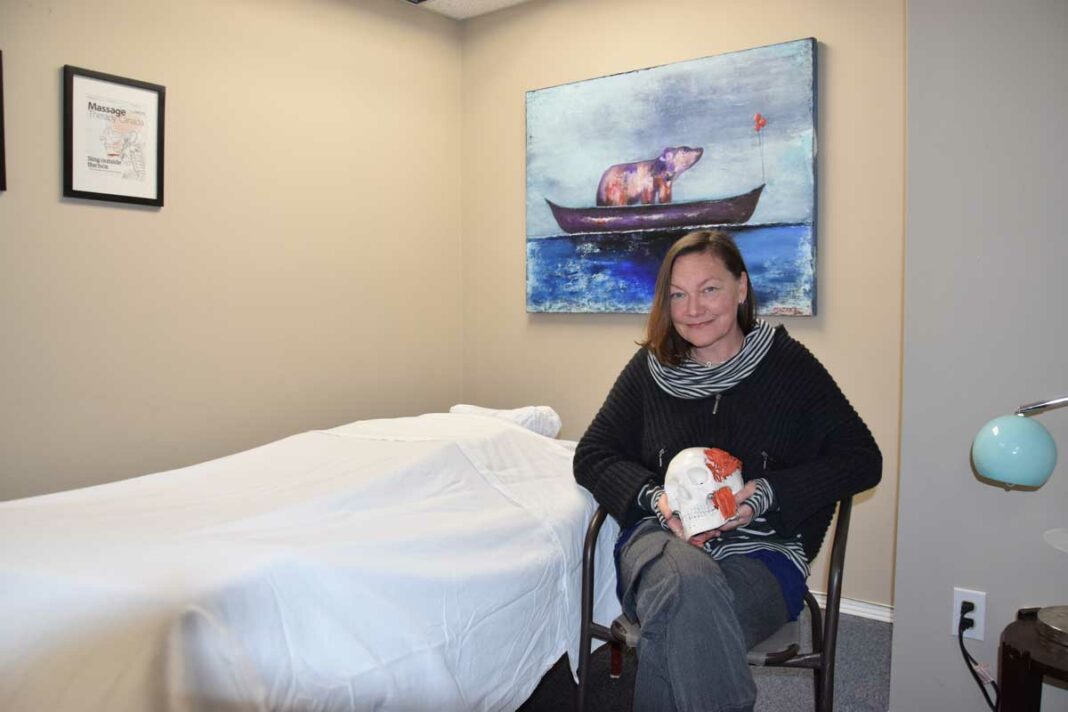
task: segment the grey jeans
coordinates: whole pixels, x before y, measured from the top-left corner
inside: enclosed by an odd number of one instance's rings
[[[662,529],[656,520],[641,523],[620,550],[620,588],[624,612],[642,624],[633,707],[636,712],[700,711],[705,712],[740,712],[754,709],[756,690],[745,656],[750,647],[773,633],[787,621],[786,607],[778,581],[762,562],[741,555],[716,562],[705,552]]]

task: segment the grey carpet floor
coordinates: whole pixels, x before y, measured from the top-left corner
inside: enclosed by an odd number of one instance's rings
[[[892,625],[848,615],[840,617],[836,668],[835,709],[841,712],[884,712],[888,711],[891,639]],[[753,668],[758,690],[757,712],[811,712],[814,707],[811,671],[768,668]],[[606,645],[593,654],[590,669],[591,680],[587,706],[589,712],[625,712],[630,710],[636,660],[631,650],[625,655],[623,675],[619,680],[611,680],[608,674],[608,650]],[[529,700],[520,708],[520,712],[559,712],[573,709],[575,688],[565,659],[559,662],[544,678]],[[803,616],[803,629],[808,629],[807,612]]]

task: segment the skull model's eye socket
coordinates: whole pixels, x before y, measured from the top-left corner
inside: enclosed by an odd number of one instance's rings
[[[681,486],[678,491],[679,499],[685,502],[689,502],[693,500],[693,496],[689,489],[685,486]]]
[[[686,477],[691,484],[698,485],[704,484],[707,480],[710,473],[706,467],[691,467],[686,470]]]

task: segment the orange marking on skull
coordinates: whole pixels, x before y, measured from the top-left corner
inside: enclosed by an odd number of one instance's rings
[[[740,460],[724,450],[717,448],[711,448],[704,451],[706,459],[706,464],[716,482],[721,482],[735,472],[741,470],[742,464]]]
[[[725,519],[729,519],[734,516],[736,509],[735,497],[729,487],[722,487],[714,492],[712,496],[714,506],[718,509]]]

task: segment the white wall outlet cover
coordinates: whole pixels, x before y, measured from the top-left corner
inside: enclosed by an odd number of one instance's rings
[[[975,607],[973,611],[968,614],[974,622],[974,627],[964,631],[964,637],[979,640],[984,640],[985,630],[985,592],[978,591],[956,587],[954,590],[953,603],[951,611],[952,617],[951,635],[958,635],[958,622],[960,618],[961,604],[965,601],[971,601]]]

